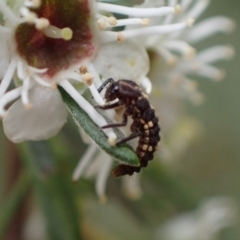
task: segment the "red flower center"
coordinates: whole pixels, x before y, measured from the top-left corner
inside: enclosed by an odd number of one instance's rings
[[[44,75],[50,78],[52,77],[60,71],[65,70],[74,64],[77,64],[85,59],[90,58],[93,54],[96,47],[93,40],[92,22],[90,9],[88,0],[69,0],[65,1],[61,0],[41,0],[41,6],[37,9],[31,9],[31,11],[35,12],[39,18],[44,18],[48,19],[51,25],[60,28],[70,28],[73,34],[70,40],[59,39],[47,37],[42,30],[36,29],[35,25],[31,25],[28,23],[23,23],[18,26],[15,33],[15,36],[17,44],[17,49],[21,57],[26,60],[30,66],[41,69],[46,68],[48,69]]]

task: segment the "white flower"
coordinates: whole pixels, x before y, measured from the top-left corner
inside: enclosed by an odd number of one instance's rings
[[[158,0],[146,0],[144,3],[138,6],[131,8],[103,3],[98,3],[98,8],[103,11],[123,14],[129,16],[125,19],[119,20],[109,14],[99,15],[98,25],[102,32],[102,41],[105,43],[93,63],[98,72],[104,79],[110,76],[116,79],[121,78],[134,79],[144,88],[147,93],[151,92],[153,83],[153,92],[152,90],[153,101],[152,106],[159,107],[161,101],[165,108],[166,112],[160,113],[160,115],[167,116],[165,120],[166,129],[171,128],[175,123],[181,114],[182,108],[175,104],[174,107],[168,100],[173,96],[175,97],[186,98],[197,104],[201,103],[203,99],[202,95],[198,90],[196,81],[192,80],[189,76],[203,76],[213,80],[218,80],[223,77],[223,71],[218,69],[212,65],[217,61],[226,60],[232,57],[234,53],[232,47],[218,45],[202,50],[198,52],[195,48],[196,43],[219,32],[227,33],[232,31],[234,27],[234,23],[229,19],[221,16],[208,19],[198,23],[197,20],[207,7],[210,1],[206,0],[200,1],[182,0],[179,5],[175,0],[168,1]],[[126,44],[129,40],[138,42],[137,46],[141,47],[144,51],[149,50],[155,53],[161,63],[158,61],[150,80],[146,75],[147,68],[145,66],[144,75],[138,76],[141,71],[133,72],[134,68],[125,64],[133,62],[128,60],[132,54],[129,51],[129,56],[125,57],[124,49],[128,52],[128,47],[118,48],[114,40],[117,40]],[[78,175],[78,167],[73,178],[75,180],[84,173],[83,169],[88,169],[91,165],[86,166],[86,162],[90,162],[92,158],[84,158],[85,163],[80,162],[79,166],[82,172]],[[108,31],[114,26],[122,26],[126,27],[120,32]],[[133,194],[135,188],[139,189],[139,181],[133,180],[135,187],[130,190]],[[191,120],[195,129],[200,129],[199,124]],[[183,141],[184,137],[180,134],[175,141]],[[116,46],[116,57],[110,46]],[[181,149],[185,149],[186,142],[181,142]],[[160,149],[168,151],[167,145]],[[92,153],[94,155],[99,150],[95,149]],[[190,27],[195,20],[196,26]],[[138,60],[137,62],[140,67],[142,63]],[[188,136],[186,141],[191,142]],[[190,137],[196,136],[194,132]],[[159,98],[159,93],[161,93],[162,98]],[[185,123],[189,125],[189,120]],[[129,186],[129,180],[126,186]],[[142,59],[137,57],[134,59]]]
[[[202,94],[198,90],[196,80],[191,77],[201,77],[216,81],[223,79],[224,75],[224,71],[213,66],[216,62],[229,59],[233,57],[234,51],[232,47],[227,45],[215,45],[206,49],[202,49],[198,50],[197,44],[207,38],[219,33],[228,33],[234,30],[234,22],[229,18],[222,16],[215,16],[198,22],[198,19],[211,2],[208,0],[193,1],[189,0],[180,0],[181,9],[181,13],[175,16],[171,15],[158,21],[164,24],[173,24],[181,21],[184,19],[194,19],[195,23],[192,28],[186,28],[179,32],[166,35],[150,36],[143,39],[147,48],[148,48],[155,52],[156,56],[155,55],[157,68],[161,65],[161,71],[156,71],[156,75],[150,79],[154,82],[155,89],[152,95],[160,93],[175,95],[182,98],[186,98],[194,103],[198,104],[202,102],[203,98]],[[146,2],[138,7],[153,6],[161,6],[164,1],[144,1]],[[170,5],[175,5],[177,1],[169,1]],[[156,17],[150,20],[156,22],[157,21]]]
[[[155,239],[168,240],[216,240],[218,232],[222,229],[228,227],[234,223],[236,219],[238,210],[236,204],[232,199],[225,197],[216,197],[205,200],[198,209],[194,211],[182,214],[169,220],[161,225],[161,226],[157,231]]]
[[[62,86],[75,100],[92,118],[94,122],[100,126],[106,124],[105,119],[76,91],[68,80],[86,83],[95,94],[93,95],[103,102],[102,98],[97,92],[90,73],[81,74],[79,70],[81,66],[89,62],[96,51],[98,45],[95,39],[95,35],[93,19],[95,15],[88,1],[76,1],[69,6],[72,11],[70,14],[62,9],[62,5],[67,4],[56,1],[50,3],[55,7],[47,11],[48,5],[47,1],[31,1],[25,0],[16,16],[2,0],[0,3],[0,9],[4,15],[4,25],[0,27],[1,35],[1,55],[0,71],[2,78],[0,89],[0,114],[4,119],[3,124],[6,135],[14,142],[20,142],[26,140],[35,140],[46,139],[57,133],[66,121],[67,111],[56,88],[57,84]],[[111,129],[105,132],[113,143],[116,137]],[[6,91],[10,88],[12,77],[15,81],[16,88]],[[14,99],[18,99],[7,111],[6,108]],[[59,28],[55,26],[67,25],[67,27]]]
[[[101,46],[108,42],[122,42],[127,39],[143,34],[147,31],[153,31],[152,27],[143,27],[133,34],[131,34],[132,30],[119,33],[110,30],[112,26],[142,25],[148,25],[148,20],[139,17],[156,16],[163,16],[176,13],[176,8],[172,7],[140,9],[133,10],[129,8],[103,3],[96,3],[97,14],[93,9],[89,1],[74,2],[70,6],[72,10],[71,14],[63,10],[61,6],[69,3],[63,3],[52,0],[51,4],[56,7],[48,11],[48,2],[39,0],[32,1],[26,0],[20,8],[14,12],[2,1],[0,3],[0,9],[4,15],[5,20],[1,30],[2,35],[7,36],[1,40],[2,67],[0,70],[3,76],[0,89],[0,115],[4,118],[8,113],[8,117],[4,120],[4,129],[8,136],[12,141],[35,140],[48,138],[58,131],[65,122],[66,118],[59,119],[60,124],[55,125],[49,116],[54,115],[59,111],[66,111],[55,108],[55,111],[48,111],[48,108],[42,108],[42,114],[38,113],[42,118],[47,117],[44,121],[48,130],[42,129],[42,126],[35,124],[39,118],[37,115],[30,113],[35,103],[30,101],[29,96],[29,90],[36,85],[40,85],[45,89],[50,88],[55,89],[57,84],[63,87],[74,99],[90,116],[97,125],[101,126],[107,123],[81,96],[72,86],[69,81],[85,82],[99,104],[103,104],[104,102],[101,96],[97,93],[96,89],[102,82],[99,77],[99,63],[96,63],[96,68],[90,62],[97,49],[101,51]],[[116,52],[120,52],[122,48],[129,48],[128,54],[132,58],[128,65],[132,65],[136,63],[135,72],[140,76],[134,75],[125,76],[140,78],[135,80],[139,82],[143,81],[150,82],[146,77],[148,69],[148,63],[144,66],[138,65],[140,59],[130,55],[140,48],[133,47],[133,44],[127,42],[114,48]],[[24,129],[23,125],[19,124],[14,131],[7,128],[15,123],[16,117],[21,122],[19,116],[21,110],[17,111],[11,111],[12,105],[7,112],[5,107],[20,96],[22,98],[16,101],[21,101],[28,111],[24,111],[25,120],[31,124],[26,124],[27,128],[33,125],[33,129]],[[131,13],[134,17],[129,19],[121,20],[103,15],[106,11]],[[167,32],[171,32],[186,27],[186,23],[184,22],[177,26],[173,27],[169,26]],[[13,77],[18,83],[18,87],[7,92]],[[113,143],[116,137],[112,130],[104,130]],[[87,73],[81,74],[79,68],[86,66]],[[116,70],[118,65],[122,63],[122,59],[118,59],[114,64]],[[166,32],[160,26],[156,26],[156,30]],[[29,134],[24,135],[24,132],[33,132],[33,135]],[[146,55],[144,47],[140,51]],[[96,24],[101,29],[97,31]],[[109,49],[112,49],[111,44],[109,44]],[[62,28],[56,26],[67,26]],[[20,4],[15,3],[16,7]],[[50,127],[54,130],[49,131]],[[145,84],[148,88],[150,92],[149,86]]]
[[[200,1],[182,0],[179,5],[175,0],[168,1],[167,7],[162,0],[157,1],[151,0],[146,1],[141,5],[134,8],[87,0],[66,2],[68,1],[51,0],[50,3],[54,8],[49,9],[49,1],[43,0],[25,0],[22,5],[20,1],[13,6],[14,12],[2,1],[0,1],[0,10],[4,16],[3,24],[0,28],[0,48],[1,52],[0,69],[0,77],[2,77],[0,88],[0,115],[4,118],[3,122],[5,134],[14,142],[45,139],[50,137],[57,133],[66,121],[66,111],[56,87],[58,85],[64,88],[67,93],[78,103],[99,127],[107,124],[105,118],[99,114],[89,102],[81,96],[74,84],[86,84],[98,104],[104,104],[103,95],[98,93],[97,89],[105,79],[111,77],[132,79],[142,86],[148,94],[152,91],[152,84],[156,92],[156,86],[167,92],[170,86],[172,94],[172,85],[179,85],[183,90],[175,93],[186,96],[185,92],[191,93],[189,98],[194,99],[196,95],[196,87],[188,77],[188,73],[196,72],[209,77],[219,76],[220,71],[211,65],[218,60],[228,58],[231,54],[231,49],[221,46],[212,48],[195,55],[189,62],[186,58],[193,57],[195,52],[194,48],[190,45],[219,31],[226,32],[233,25],[230,20],[222,17],[211,19],[189,30],[193,23],[207,6],[208,1]],[[175,64],[173,68],[158,72],[161,81],[151,81],[147,76],[149,69],[148,49],[156,51],[169,65]],[[99,196],[105,196],[104,190],[108,173],[106,169],[110,169],[110,160],[105,162],[96,174],[100,180],[96,183]],[[82,169],[86,169],[97,149],[90,145],[87,155],[76,170],[75,181],[82,173]],[[109,143],[114,144],[116,136],[112,129],[104,130],[109,139]],[[112,110],[106,112],[106,117],[115,122],[116,113]],[[127,15],[127,19],[118,19],[111,13],[117,13]],[[66,11],[61,7],[68,4],[70,11]],[[124,27],[120,32],[115,31],[115,27]],[[220,22],[222,27],[216,28]],[[16,102],[9,107],[14,100]]]

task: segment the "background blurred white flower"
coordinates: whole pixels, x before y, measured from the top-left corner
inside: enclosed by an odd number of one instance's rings
[[[158,230],[156,235],[156,239],[169,240],[218,240],[217,236],[220,230],[224,228],[228,227],[234,223],[236,219],[238,212],[238,208],[235,201],[230,198],[224,197],[216,197],[205,200],[197,210],[174,217],[162,224]]]

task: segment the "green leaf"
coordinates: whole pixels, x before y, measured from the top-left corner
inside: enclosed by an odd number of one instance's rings
[[[48,143],[46,142],[30,142],[21,144],[20,147],[22,158],[31,178],[33,189],[45,219],[48,236],[50,240],[80,240],[82,239],[80,235],[78,209],[75,202],[76,195],[74,192],[74,185],[72,182],[65,165],[60,162],[59,159],[55,160]]]
[[[110,146],[107,140],[106,136],[103,132],[91,119],[86,113],[84,110],[79,107],[79,106],[69,95],[63,88],[59,87],[60,92],[64,101],[66,104],[68,109],[77,125],[81,127],[90,138],[102,149],[108,153],[108,154],[124,163],[135,166],[139,166],[140,165],[139,160],[136,154],[131,147],[127,144],[123,144],[120,146]]]

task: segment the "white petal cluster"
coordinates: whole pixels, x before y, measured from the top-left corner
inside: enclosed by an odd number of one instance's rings
[[[86,112],[99,127],[107,124],[106,120],[95,109],[81,94],[75,87],[74,83],[84,83],[91,93],[97,104],[104,104],[103,93],[99,94],[97,90],[104,80],[111,77],[117,80],[121,78],[135,80],[148,94],[158,90],[173,93],[197,102],[202,100],[195,83],[188,75],[192,74],[218,80],[224,75],[222,71],[213,66],[215,62],[230,58],[234,52],[231,47],[219,45],[197,52],[193,44],[219,32],[227,33],[233,29],[234,25],[232,21],[224,17],[214,17],[201,22],[192,27],[194,23],[209,4],[208,0],[195,1],[191,0],[181,0],[178,4],[177,0],[145,0],[143,4],[135,7],[127,7],[97,1],[88,5],[95,5],[91,12],[95,20],[96,32],[99,48],[94,58],[89,58],[65,69],[60,69],[58,74],[52,78],[45,77],[44,73],[49,69],[39,69],[31,67],[18,53],[14,36],[15,31],[18,25],[24,22],[34,25],[37,30],[42,31],[49,38],[60,38],[67,41],[72,38],[73,33],[70,28],[59,29],[54,26],[45,18],[40,18],[30,9],[37,8],[41,5],[41,0],[25,0],[22,5],[17,1],[13,12],[4,1],[0,1],[0,10],[4,17],[3,25],[0,26],[0,115],[3,119],[4,130],[8,138],[15,142],[19,142],[27,140],[37,140],[49,138],[58,132],[66,121],[67,114],[56,85],[61,86]],[[97,177],[96,187],[98,195],[103,199],[105,198],[105,187],[111,162],[110,157],[103,153],[94,160],[94,156],[99,153],[98,147],[90,145],[74,174],[73,179],[77,180],[86,170],[96,165],[92,174]],[[162,81],[150,80],[147,76],[150,66],[147,50],[153,51],[166,63],[166,68],[158,72],[158,77]],[[109,143],[114,144],[116,136],[112,129],[105,129],[105,133],[109,139]],[[111,110],[105,112],[108,119],[115,121],[115,111]],[[117,19],[115,14],[124,14],[127,18]],[[122,27],[122,31],[115,31],[116,27]],[[104,159],[98,166],[99,159]],[[137,179],[135,187],[139,184]]]

